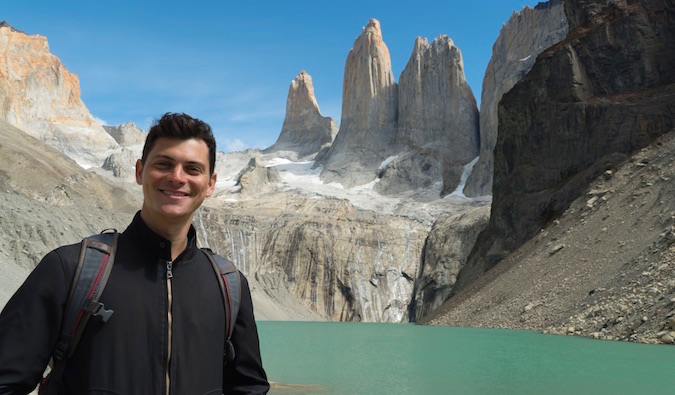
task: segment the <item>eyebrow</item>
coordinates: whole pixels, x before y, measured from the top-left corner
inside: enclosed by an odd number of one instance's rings
[[[154,160],[159,159],[164,159],[169,160],[173,162],[180,162],[180,161],[173,157],[169,155],[163,154],[159,154],[153,158]],[[188,161],[184,163],[190,165],[197,165],[201,167],[206,167],[206,164],[199,161]]]

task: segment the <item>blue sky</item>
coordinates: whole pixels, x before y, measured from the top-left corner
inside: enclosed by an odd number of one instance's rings
[[[478,102],[483,77],[495,41],[502,26],[514,12],[525,6],[535,7],[537,1],[514,0],[478,1],[454,0],[418,2],[344,0],[337,2],[300,1],[133,1],[120,0],[113,2],[79,0],[64,2],[6,0],[0,9],[0,19],[27,33],[47,36],[52,53],[59,57],[68,70],[79,75],[83,100],[93,115],[111,125],[132,121],[146,130],[153,119],[168,111],[184,112],[207,121],[214,128],[219,150],[238,150],[246,148],[264,148],[274,143],[281,129],[290,81],[304,68],[312,77],[316,96],[323,115],[333,117],[339,123],[344,65],[352,44],[370,18],[378,18],[391,56],[394,76],[397,81],[409,58],[417,35],[432,39],[442,34],[448,35],[463,54],[466,77]]]

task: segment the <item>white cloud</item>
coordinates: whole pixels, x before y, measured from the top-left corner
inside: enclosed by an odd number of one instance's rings
[[[108,122],[102,119],[95,116],[93,116],[95,120],[96,121],[103,125],[104,126],[109,126]]]
[[[240,139],[226,139],[222,141],[222,144],[219,144],[219,149],[225,152],[242,151],[247,149],[250,147]],[[224,146],[221,145],[224,144]]]

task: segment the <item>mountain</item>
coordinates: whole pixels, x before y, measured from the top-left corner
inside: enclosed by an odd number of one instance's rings
[[[501,30],[492,50],[492,56],[487,66],[482,85],[480,116],[480,157],[467,181],[464,191],[465,196],[492,195],[494,158],[493,154],[498,132],[498,105],[504,93],[508,92],[514,85],[524,77],[534,64],[539,54],[560,41],[567,35],[568,25],[562,0],[556,0],[538,4],[535,8],[525,7],[519,12],[515,12]]]
[[[258,318],[423,323],[526,328],[628,340],[668,342],[672,324],[675,223],[673,200],[673,60],[673,6],[654,0],[598,2],[568,0],[564,6],[568,35],[539,54],[528,73],[501,97],[498,114],[499,135],[495,144],[494,200],[464,197],[459,190],[441,197],[440,180],[454,180],[461,171],[466,176],[471,165],[443,167],[443,175],[431,170],[442,160],[458,157],[448,140],[455,137],[471,145],[469,128],[448,132],[454,119],[443,111],[451,102],[472,107],[469,95],[461,94],[461,56],[449,38],[439,38],[437,50],[420,39],[413,53],[411,67],[399,86],[394,84],[378,22],[372,20],[359,37],[347,61],[343,123],[332,145],[316,162],[295,160],[292,155],[254,150],[217,154],[217,191],[194,216],[199,243],[232,258],[250,280]],[[2,292],[9,292],[44,252],[63,242],[76,242],[102,224],[124,225],[140,203],[138,187],[111,177],[100,168],[80,169],[72,160],[13,127],[0,125],[4,141],[16,141],[12,149],[1,153],[0,194],[3,204],[0,264],[9,275],[0,285]],[[403,192],[384,194],[377,189],[407,171],[415,185],[399,177]],[[413,126],[420,113],[433,117],[420,129],[411,128],[405,139],[397,139],[400,125]],[[134,146],[121,135],[111,131],[121,149]],[[429,95],[446,106],[422,105]],[[375,66],[366,74],[363,58]],[[433,84],[433,74],[445,76]],[[354,176],[339,173],[353,170]]]
[[[337,125],[331,118],[322,116],[314,94],[314,90],[311,76],[303,70],[295,78],[290,84],[286,107],[286,113],[281,132],[276,142],[270,147],[264,150],[264,153],[271,153],[275,152],[279,155],[285,154],[281,151],[290,151],[289,155],[294,159],[315,155],[323,148],[327,149],[333,141],[338,130]]]
[[[132,122],[128,122],[124,124],[116,126],[104,126],[104,129],[119,145],[105,160],[101,167],[103,169],[111,172],[113,176],[129,181],[135,182],[135,164],[137,159],[141,158],[144,143],[147,136],[146,132],[139,128]]]
[[[542,53],[528,74],[502,97],[499,110],[499,134],[495,149],[494,195],[490,220],[460,272],[442,322],[452,322],[453,311],[468,311],[486,300],[474,298],[480,288],[500,287],[498,301],[481,307],[499,319],[490,325],[512,325],[513,321],[496,313],[532,302],[541,318],[535,326],[560,324],[587,306],[580,304],[599,291],[621,295],[620,286],[641,296],[643,285],[664,271],[666,281],[672,280],[673,200],[672,132],[675,127],[675,27],[675,4],[656,1],[617,1],[602,3],[577,0],[564,3],[570,30],[564,40]],[[674,290],[669,284],[666,288],[655,287],[658,298],[648,302],[659,330],[667,330],[668,304]],[[519,273],[522,286],[513,292],[505,288],[504,281]],[[644,268],[651,274],[642,282],[633,267]],[[611,303],[602,294],[589,300],[595,303]],[[648,318],[627,328],[634,333]],[[480,313],[462,319],[473,323]],[[525,294],[543,301],[521,299]],[[542,239],[547,241],[544,247],[535,245]],[[657,307],[665,300],[664,313]],[[584,229],[592,222],[594,226],[590,232]]]
[[[397,110],[397,87],[392,73],[390,55],[387,47],[383,40],[379,21],[371,19],[355,42],[348,55],[345,66],[342,101],[342,113],[339,131],[330,149],[321,161],[317,161],[317,165],[324,165],[320,178],[326,182],[338,182],[348,188],[368,183],[375,178],[375,171],[388,154],[396,132]]]
[[[67,70],[56,56],[50,53],[47,39],[38,35],[28,35],[4,23],[0,28],[0,118],[37,138],[66,153],[84,167],[99,167],[118,145],[102,126],[89,112],[80,98],[80,85],[78,77]]]
[[[478,110],[473,94],[465,78],[462,54],[448,36],[438,36],[430,45],[426,39],[417,38],[410,58],[400,77],[398,93],[398,118],[394,149],[400,153],[381,170],[381,179],[374,188],[381,193],[396,193],[430,186],[446,177],[443,195],[452,192],[459,182],[463,167],[477,156],[479,147]],[[458,175],[451,180],[447,178],[448,173]]]

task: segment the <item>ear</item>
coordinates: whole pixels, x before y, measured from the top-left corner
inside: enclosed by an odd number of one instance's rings
[[[217,173],[214,172],[210,177],[209,184],[208,188],[206,192],[206,196],[209,197],[211,196],[215,188],[217,179]]]
[[[136,180],[137,184],[142,185],[142,178],[143,164],[141,160],[139,158],[136,162],[135,167],[135,172]]]

